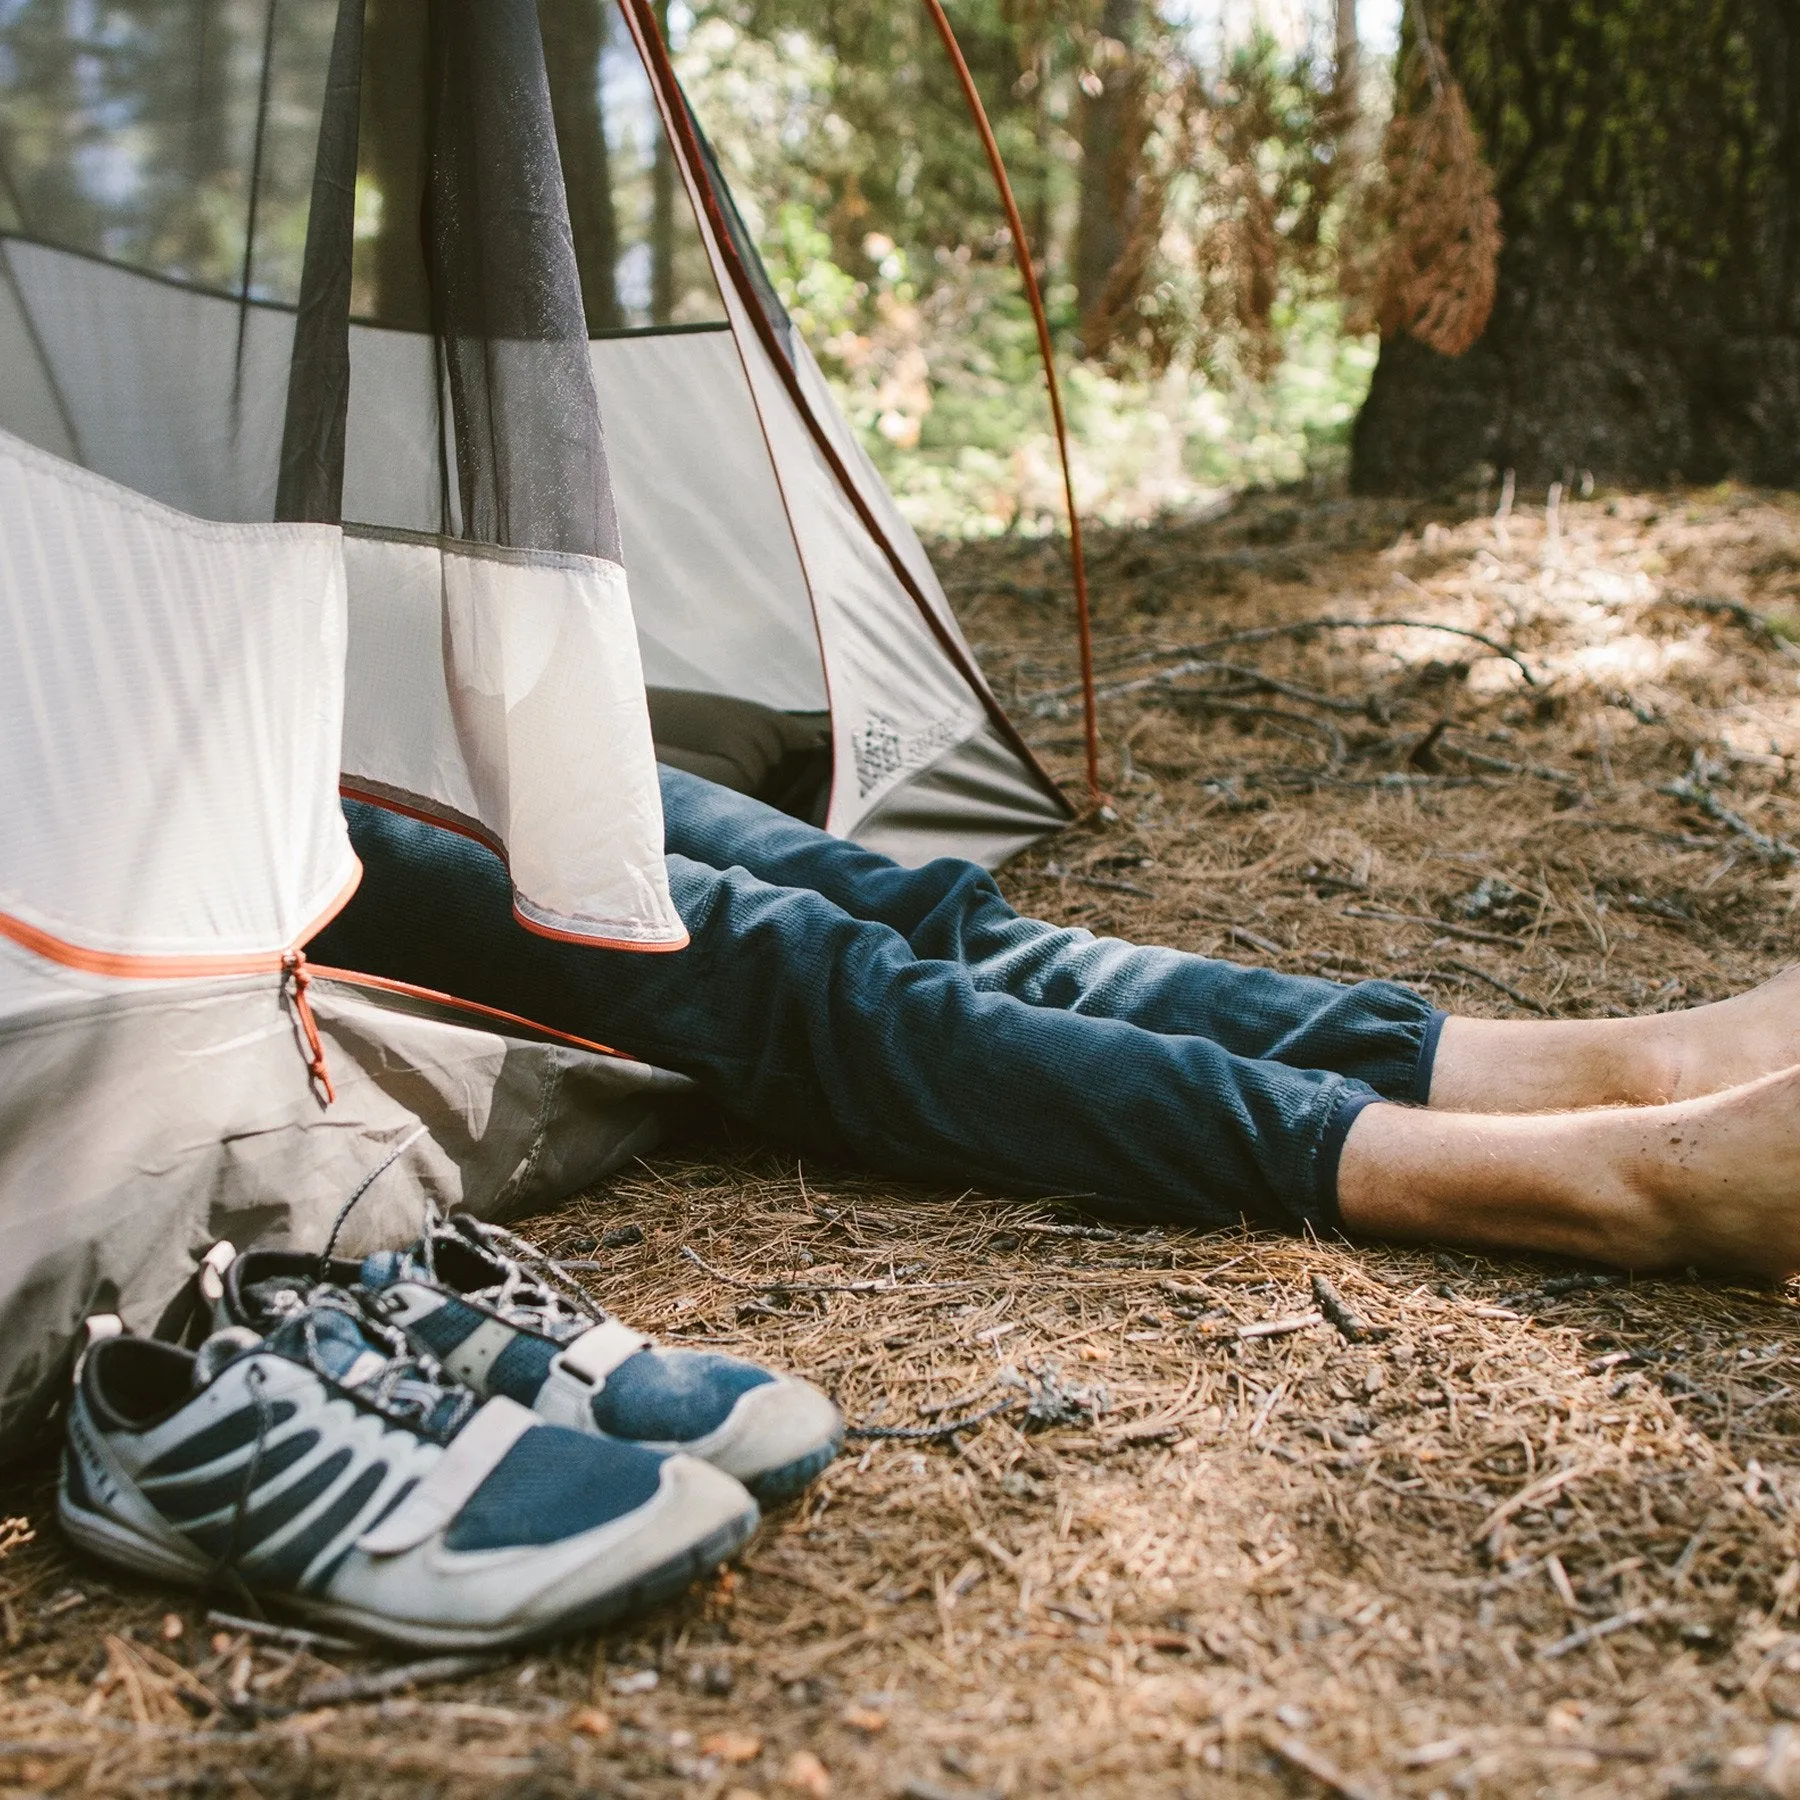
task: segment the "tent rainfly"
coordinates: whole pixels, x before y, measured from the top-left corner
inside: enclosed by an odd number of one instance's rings
[[[456,999],[306,965],[301,949],[356,887],[339,790],[466,830],[505,856],[526,928],[617,949],[678,950],[685,938],[663,875],[657,756],[722,780],[910,863],[949,853],[995,863],[1066,821],[1070,810],[987,688],[929,565],[780,306],[677,79],[649,0],[196,0],[109,11],[17,0],[0,10],[0,1147],[0,1449],[42,1424],[83,1314],[101,1307],[168,1328],[198,1257],[216,1237],[316,1244],[337,1207],[395,1146],[417,1140],[358,1216],[366,1243],[411,1234],[424,1201],[510,1217],[589,1183],[648,1145],[681,1077]]]

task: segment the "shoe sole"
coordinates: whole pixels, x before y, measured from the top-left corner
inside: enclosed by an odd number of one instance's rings
[[[441,1626],[391,1619],[344,1602],[249,1586],[255,1598],[314,1622],[337,1625],[383,1641],[432,1650],[483,1650],[524,1646],[611,1624],[627,1614],[663,1604],[732,1556],[753,1534],[761,1519],[752,1506],[635,1579],[549,1621],[487,1627]],[[189,1560],[109,1517],[78,1507],[59,1492],[58,1519],[70,1541],[101,1560],[134,1573],[186,1588],[207,1588],[213,1567],[199,1559]]]
[[[778,1468],[742,1479],[743,1484],[762,1506],[772,1506],[787,1501],[802,1492],[840,1454],[843,1440],[840,1435],[819,1448]]]

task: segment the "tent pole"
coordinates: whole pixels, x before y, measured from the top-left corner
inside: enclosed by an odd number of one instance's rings
[[[994,133],[965,57],[940,0],[922,0],[950,58],[977,129],[1008,220],[1016,260],[1035,323],[1060,458],[1070,530],[1071,564],[1075,597],[1085,735],[1086,775],[1090,800],[1097,808],[1103,801],[1099,770],[1099,742],[1089,601],[1081,523],[1076,498],[1066,424],[1049,325],[1022,218]]]

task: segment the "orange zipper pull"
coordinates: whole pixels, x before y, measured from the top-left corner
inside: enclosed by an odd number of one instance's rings
[[[335,1101],[335,1095],[320,1035],[308,995],[312,977],[303,952],[294,949],[283,956],[282,967],[285,983],[290,983],[294,1010],[306,1045],[309,1072],[326,1105]]]

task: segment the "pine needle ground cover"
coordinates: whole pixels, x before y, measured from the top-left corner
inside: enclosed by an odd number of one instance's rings
[[[396,1663],[103,1574],[58,1543],[48,1458],[6,1473],[0,1507],[0,1794],[746,1796],[1677,1795],[1800,1795],[1800,1309],[1790,1294],[1675,1275],[1630,1281],[1577,1265],[1153,1229],[1059,1204],[900,1188],[808,1163],[706,1127],[535,1228],[607,1302],[672,1341],[718,1344],[799,1368],[832,1389],[861,1436],[804,1500],[773,1515],[740,1564],[706,1588],[621,1630],[497,1665]],[[1297,971],[1400,977],[1474,1013],[1592,1015],[1685,1006],[1741,989],[1792,959],[1800,869],[1800,667],[1787,635],[1800,613],[1800,504],[1715,491],[1447,510],[1284,494],[1245,499],[1209,522],[1102,539],[1096,563],[1110,817],[1067,833],[1005,873],[1013,898],[1045,916]],[[1046,757],[1073,778],[1080,755],[1057,547],[989,540],[948,549],[942,565],[989,670]]]

